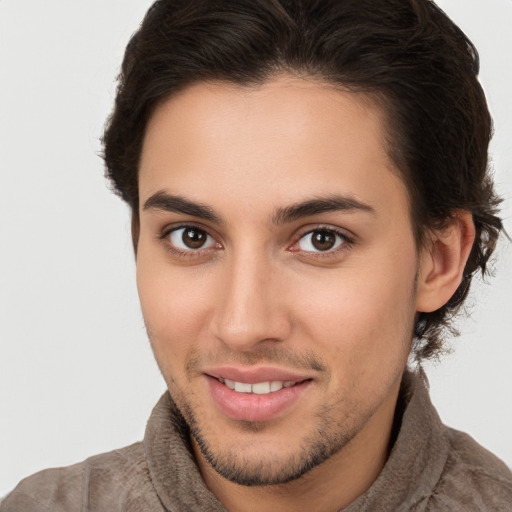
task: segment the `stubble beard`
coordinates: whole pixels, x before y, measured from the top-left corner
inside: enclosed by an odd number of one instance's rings
[[[179,399],[175,401],[189,427],[191,435],[202,456],[211,467],[220,475],[231,482],[245,486],[265,486],[285,484],[300,478],[341,450],[351,441],[363,427],[366,421],[362,421],[359,427],[349,418],[344,418],[341,422],[333,412],[334,407],[324,407],[322,411],[315,416],[316,426],[312,433],[307,434],[297,442],[298,450],[291,454],[262,454],[262,458],[255,460],[244,455],[243,450],[229,449],[222,450],[216,447],[214,442],[201,426],[200,422],[189,404]],[[260,422],[239,422],[240,429],[254,434],[254,444],[258,443],[258,434],[262,434],[266,427]]]
[[[196,458],[201,456],[213,469],[217,474],[234,483],[245,486],[269,486],[285,484],[301,478],[339,452],[361,432],[378,408],[379,402],[364,404],[356,399],[350,399],[346,396],[325,404],[312,416],[308,418],[313,426],[294,442],[298,449],[292,453],[284,453],[252,450],[253,454],[249,454],[241,447],[224,439],[224,443],[216,443],[216,437],[228,434],[213,430],[211,425],[201,419],[200,407],[194,405],[194,393],[190,394],[185,393],[173,378],[172,373],[160,367],[163,375],[167,377],[168,388],[171,396],[187,425],[193,446],[197,447]],[[252,447],[257,446],[260,436],[270,435],[267,431],[268,425],[264,422],[237,421],[237,425],[243,434],[251,433],[253,437]],[[289,355],[287,360],[296,362],[295,367],[301,367],[298,361],[303,361],[302,367],[325,372],[325,368],[320,362],[308,357],[299,358]],[[255,354],[240,354],[241,362],[247,364],[262,360],[275,360],[286,361],[284,355],[280,358],[272,357],[269,350],[266,358]],[[190,381],[198,365],[195,357],[190,357],[185,368]],[[390,373],[398,377],[404,371],[401,366]],[[293,430],[293,423],[289,428]]]

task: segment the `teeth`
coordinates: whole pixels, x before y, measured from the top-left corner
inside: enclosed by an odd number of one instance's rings
[[[270,384],[270,391],[272,392],[281,390],[283,387],[283,382],[279,381],[272,381]]]
[[[260,383],[256,383],[252,385],[252,392],[255,394],[266,394],[270,393],[270,389],[271,385],[270,382],[262,382]]]
[[[236,392],[251,393],[252,389],[252,385],[248,383],[235,382],[235,390]]]
[[[246,393],[252,393],[262,395],[278,391],[283,388],[291,387],[297,383],[294,381],[271,381],[255,383],[254,384],[238,382],[222,378],[217,379],[228,387],[228,388],[237,392]]]

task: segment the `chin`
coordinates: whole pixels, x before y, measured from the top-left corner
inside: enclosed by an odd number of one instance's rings
[[[342,450],[357,434],[362,429],[346,422],[343,429],[339,428],[339,422],[333,422],[328,408],[314,417],[319,420],[317,425],[302,433],[288,425],[284,433],[276,432],[275,426],[264,422],[233,422],[235,426],[230,433],[226,428],[215,431],[207,426],[211,422],[201,421],[188,405],[180,409],[190,430],[192,444],[198,458],[205,460],[217,474],[234,483],[245,486],[263,486],[284,484],[300,478]]]

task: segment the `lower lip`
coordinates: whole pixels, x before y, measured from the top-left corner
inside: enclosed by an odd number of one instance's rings
[[[269,420],[274,418],[297,402],[301,396],[311,384],[311,381],[304,381],[289,387],[277,391],[262,395],[251,393],[244,393],[236,392],[214,378],[207,376],[207,379],[212,397],[218,406],[225,415],[234,420],[258,422]]]

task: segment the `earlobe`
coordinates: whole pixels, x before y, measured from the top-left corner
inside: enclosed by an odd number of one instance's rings
[[[459,210],[454,213],[447,226],[441,229],[430,232],[430,241],[426,247],[421,250],[416,302],[416,308],[418,312],[431,312],[437,310],[447,303],[460,285],[466,263],[472,248],[475,237],[475,229],[471,213],[464,210]]]

